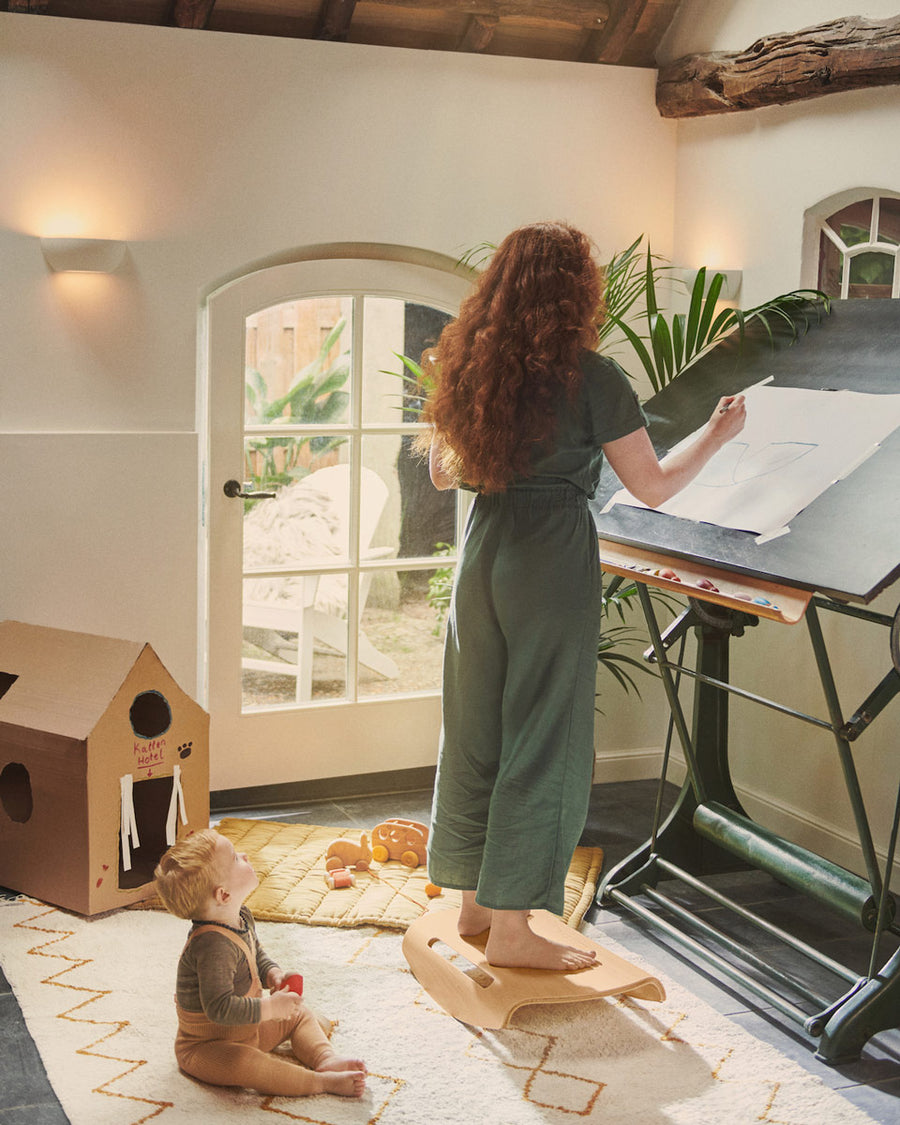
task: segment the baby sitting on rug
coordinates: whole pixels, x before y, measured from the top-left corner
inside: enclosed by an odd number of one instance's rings
[[[365,1087],[366,1070],[362,1060],[339,1057],[333,1050],[316,1017],[299,996],[284,986],[286,975],[259,945],[252,915],[244,903],[259,881],[246,855],[238,854],[230,840],[209,828],[195,833],[174,844],[162,857],[154,873],[159,896],[170,913],[193,922],[178,965],[175,1001],[179,1021],[174,1053],[182,1071],[209,1084],[252,1088],[266,1095],[296,1096],[329,1093],[359,1098]],[[271,1053],[276,1046],[289,1040],[293,1055],[303,1066]],[[262,981],[271,994],[262,996]]]

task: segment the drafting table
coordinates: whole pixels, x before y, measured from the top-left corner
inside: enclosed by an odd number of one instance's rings
[[[604,570],[615,584],[635,580],[653,648],[646,655],[658,665],[688,775],[672,812],[662,823],[659,801],[648,841],[603,878],[597,900],[623,905],[721,973],[742,983],[818,1039],[817,1057],[832,1064],[856,1058],[869,1037],[900,1022],[900,952],[881,964],[879,949],[883,933],[900,934],[890,882],[900,816],[900,757],[884,763],[884,786],[899,792],[883,866],[878,859],[853,758],[853,744],[900,691],[900,611],[892,617],[866,608],[900,576],[900,430],[895,430],[871,457],[791,520],[789,534],[759,544],[753,534],[618,505],[602,511],[620,484],[606,469],[593,507]],[[655,449],[660,456],[705,422],[721,395],[732,394],[772,376],[774,386],[900,393],[900,301],[834,301],[831,313],[790,344],[788,332],[777,333],[774,344],[759,329],[749,333],[741,348],[733,337],[723,342],[645,404]],[[728,753],[728,701],[733,694],[819,727],[836,744],[867,874],[858,876],[754,823],[742,807],[731,781]],[[863,978],[717,893],[702,877],[747,865],[765,871],[873,933],[869,970]],[[805,621],[828,712],[827,718],[805,715],[785,702],[762,699],[729,681],[729,645],[762,617],[792,625]],[[844,979],[847,990],[836,998],[822,997],[699,920],[657,889],[657,882],[674,878],[691,886]],[[842,713],[818,611],[845,613],[885,630],[884,662],[871,693],[848,720]],[[656,586],[688,597],[688,609],[661,633],[650,592]],[[679,694],[682,676],[694,685],[692,718],[689,726]],[[684,664],[684,638],[692,628],[697,640],[694,665]],[[717,594],[696,585],[701,578],[714,583]],[[705,934],[724,954],[690,935]],[[662,576],[673,570],[681,582]]]

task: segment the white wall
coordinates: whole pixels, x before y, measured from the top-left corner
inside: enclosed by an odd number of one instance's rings
[[[17,533],[4,541],[0,616],[150,641],[186,691],[197,687],[199,605],[197,593],[198,507],[197,322],[202,298],[225,280],[320,243],[359,242],[405,246],[453,257],[484,239],[496,240],[521,222],[554,216],[581,225],[609,255],[645,231],[663,254],[672,248],[676,128],[654,112],[654,71],[375,48],[0,13],[0,226],[2,374],[0,381],[0,522]],[[130,246],[126,266],[110,278],[51,276],[35,238],[43,234],[124,238]],[[646,740],[627,718],[624,737]]]

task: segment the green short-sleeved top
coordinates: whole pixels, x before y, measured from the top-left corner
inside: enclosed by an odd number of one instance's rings
[[[602,445],[647,426],[647,421],[628,376],[613,359],[585,350],[579,359],[584,378],[576,395],[571,401],[564,393],[558,409],[558,424],[553,440],[538,446],[529,475],[516,477],[509,488],[556,486],[569,482],[592,498],[598,486],[603,457]]]

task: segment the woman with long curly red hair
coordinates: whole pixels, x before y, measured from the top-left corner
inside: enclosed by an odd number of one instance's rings
[[[696,444],[661,466],[647,435],[643,414],[626,375],[614,362],[595,353],[603,279],[586,235],[563,223],[537,223],[508,235],[428,358],[436,381],[424,413],[432,428],[428,463],[437,488],[465,487],[475,492],[456,574],[444,657],[443,722],[429,849],[429,876],[436,884],[464,892],[458,932],[471,935],[490,929],[484,954],[493,965],[570,971],[590,966],[594,955],[544,938],[530,930],[528,915],[534,908],[563,913],[565,875],[585,823],[592,779],[595,679],[601,608],[600,571],[596,532],[587,503],[596,490],[604,454],[630,493],[651,507],[662,503],[688,483],[719,448],[743,428],[743,396],[721,400]]]

